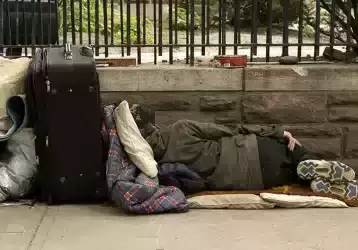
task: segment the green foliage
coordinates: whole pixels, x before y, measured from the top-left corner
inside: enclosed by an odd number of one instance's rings
[[[191,9],[188,10],[189,12],[189,21],[188,26],[186,20],[187,11],[185,8],[178,7],[177,12],[178,13],[177,18],[177,24],[175,24],[175,17],[174,19],[175,13],[175,8],[173,8],[173,12],[172,17],[173,15],[172,26],[173,28],[177,27],[177,30],[183,30],[190,29],[190,21]],[[194,25],[195,29],[199,29],[200,28],[201,20],[200,16],[195,12],[194,13]],[[168,23],[169,17],[168,11],[167,10],[164,16],[165,23]]]
[[[82,32],[86,33],[90,30],[93,34],[95,31],[95,23],[96,19],[95,4],[95,0],[82,0]],[[59,3],[59,24],[60,32],[62,32],[63,24],[63,1],[66,1],[66,7],[67,13],[66,17],[67,19],[66,25],[68,33],[72,31],[71,14],[71,0],[64,0]],[[143,41],[143,22],[140,23],[141,30],[140,35],[137,31],[137,20],[135,16],[130,16],[130,42],[133,44],[137,44],[137,35],[141,36],[140,37],[140,43],[144,42]],[[121,44],[121,17],[120,13],[116,10],[114,10],[114,24],[113,28],[114,42],[116,44]],[[102,36],[105,32],[103,1],[99,1],[98,19],[99,21],[99,31]],[[78,32],[80,31],[80,5],[78,1],[74,2],[75,31]],[[153,37],[152,33],[153,29],[153,25],[150,20],[146,20],[145,27],[146,25],[146,32],[145,36],[147,44],[153,44]],[[123,14],[123,43],[126,44],[127,42],[127,26],[128,16],[125,14]],[[107,29],[108,35],[111,35],[111,11],[108,6],[107,13]],[[89,19],[88,16],[88,2],[90,12]],[[88,27],[88,20],[90,21],[90,27]]]
[[[304,34],[312,35],[315,33],[316,23],[316,0],[304,0]],[[319,32],[324,35],[329,36],[331,28],[331,14],[326,7],[331,7],[331,4],[321,5],[320,12],[320,21]],[[346,32],[347,28],[346,23],[343,27],[341,23],[337,22],[334,25],[334,34],[335,38],[342,42],[346,42]],[[339,8],[339,6],[337,3],[336,10],[336,19],[346,20],[346,16],[342,15],[342,13]],[[321,3],[326,1],[321,0]]]

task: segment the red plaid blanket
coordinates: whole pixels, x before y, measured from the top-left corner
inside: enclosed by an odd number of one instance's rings
[[[170,212],[186,212],[190,209],[185,196],[181,190],[175,187],[169,186],[159,186],[158,179],[152,179],[141,173],[137,167],[132,162],[127,155],[122,144],[120,142],[116,130],[113,114],[115,107],[114,105],[109,105],[104,108],[106,134],[109,140],[109,149],[106,169],[107,173],[107,183],[111,198],[119,207],[128,212],[140,214],[146,214]]]

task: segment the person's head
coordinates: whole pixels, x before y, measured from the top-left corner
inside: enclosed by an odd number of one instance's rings
[[[133,104],[130,109],[136,123],[139,129],[143,128],[146,124],[150,123],[154,125],[155,123],[155,111],[153,110],[149,107],[145,105],[141,104]]]

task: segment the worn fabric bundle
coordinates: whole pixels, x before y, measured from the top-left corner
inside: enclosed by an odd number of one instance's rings
[[[106,136],[109,136],[109,147],[108,158],[106,167],[107,183],[111,199],[120,207],[125,211],[140,214],[146,214],[170,212],[184,212],[188,211],[189,207],[186,197],[181,190],[175,187],[171,186],[164,187],[159,185],[157,178],[151,179],[139,170],[133,163],[125,152],[124,148],[119,139],[116,129],[114,115],[115,105],[110,105],[104,108],[105,118]]]

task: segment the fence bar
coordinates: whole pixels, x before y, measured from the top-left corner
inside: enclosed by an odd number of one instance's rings
[[[146,18],[147,12],[146,7],[147,9],[147,0],[144,0],[143,3],[143,29],[142,27],[143,33],[142,31],[143,35],[143,44],[146,44],[146,24],[147,20]]]
[[[8,33],[7,44],[13,45],[12,44],[11,23],[10,15],[9,14],[7,15],[8,23]],[[10,12],[10,6],[8,0],[5,1],[7,13],[11,13]],[[13,48],[10,48],[6,50],[6,54],[9,50],[12,56]]]
[[[333,60],[333,48],[335,40],[335,33],[334,35],[335,29],[336,17],[335,15],[331,15],[330,22],[330,44],[331,42],[330,48],[330,52],[329,59],[332,60]],[[332,13],[336,13],[336,0],[331,0],[331,7]]]
[[[81,0],[79,0],[79,42],[82,46],[83,42],[83,1]]]
[[[70,7],[71,23],[72,39],[72,44],[76,44],[76,36],[75,19],[75,13],[74,4],[74,0],[71,0],[70,3]],[[67,0],[63,0],[65,1]]]
[[[222,54],[225,55],[226,53],[226,15],[227,17],[226,13],[227,9],[226,0],[221,0],[222,6],[222,37],[222,45],[223,43],[222,50]]]
[[[154,21],[153,25],[154,33],[153,31],[154,39],[154,43],[156,46],[157,42],[157,0],[153,0],[153,12],[154,18],[153,23]],[[154,47],[154,64],[157,64],[157,47]]]
[[[111,11],[110,16],[111,14],[110,18],[111,22],[110,27],[111,25],[111,43],[113,46],[114,42],[114,1],[112,0],[110,0],[110,9]]]
[[[19,41],[19,4],[18,0],[16,0],[16,44],[17,46],[20,42]]]
[[[194,34],[195,36],[195,1],[193,0],[191,0],[191,4],[190,9],[191,13],[190,14],[190,66],[194,66],[194,58],[195,48],[194,46],[195,42],[194,38],[195,40]]]
[[[174,21],[175,19],[174,24],[175,22],[174,28],[175,44],[178,44],[178,0],[175,0],[174,4],[175,6]]]
[[[162,21],[163,13],[163,0],[159,0],[159,21],[158,19],[159,23],[158,25],[159,30],[158,33],[159,45],[162,45],[163,43],[163,38],[162,34],[163,30],[162,23],[163,19]],[[162,56],[162,52],[163,52],[162,46],[159,46],[159,56]]]
[[[289,29],[289,10],[290,0],[284,0],[283,13],[283,43],[288,43]],[[289,54],[289,50],[287,46],[283,46],[282,51],[282,56],[288,56]]]
[[[319,52],[320,34],[320,0],[316,0],[316,14],[315,31],[315,38],[314,55],[314,61],[318,60],[317,59],[317,56],[319,56]]]
[[[235,0],[234,11],[234,43],[238,43],[238,33],[240,29],[239,25],[240,13],[240,0]],[[238,47],[236,46],[234,46],[234,54],[237,55],[238,53]]]
[[[272,10],[273,12],[272,4],[272,0],[267,0],[267,10],[268,14],[267,19],[267,25],[266,38],[266,42],[267,44],[271,44],[272,42]],[[270,60],[270,45],[266,46],[266,62],[269,62]]]
[[[349,44],[351,43],[351,33],[352,15],[352,0],[347,0],[347,7],[348,11],[347,16],[347,26],[346,30],[347,42]],[[350,52],[350,46],[348,45],[346,48],[346,52]],[[347,55],[346,57],[346,61],[348,64],[349,60],[349,58]],[[354,7],[357,8],[357,6]]]
[[[251,44],[253,44],[254,46],[251,45],[250,50],[250,59],[251,63],[253,60],[253,56],[256,55],[257,55],[257,45],[256,47],[257,41],[257,20],[258,14],[257,16],[258,9],[257,11],[258,5],[258,0],[253,0],[252,13],[251,20],[252,24],[251,31]]]
[[[126,12],[127,17],[126,28],[126,44],[128,45],[127,48],[127,56],[130,56],[131,54],[131,39],[130,35],[131,27],[131,4],[130,0],[127,0],[126,2],[127,10],[127,14]]]
[[[103,0],[103,10],[104,32],[104,41],[105,45],[108,45],[108,10],[108,5],[107,0]],[[108,47],[105,47],[105,57],[108,57]]]
[[[168,20],[169,24],[169,44],[173,44],[173,10],[172,12],[173,6],[173,0],[169,0],[169,16]],[[169,64],[173,64],[173,47],[170,47],[169,50]]]
[[[47,12],[48,22],[47,31],[48,37],[47,42],[50,47],[51,41],[51,36],[52,38],[51,34],[52,30],[51,28],[52,22],[51,18],[52,6],[51,0],[48,0],[48,14]],[[24,33],[25,35],[27,34],[25,33]]]
[[[300,0],[299,7],[299,19],[298,36],[298,44],[299,42],[297,56],[299,61],[301,61],[302,53],[303,34],[303,27],[304,11],[303,13],[304,7],[304,0]]]
[[[223,53],[221,52],[222,46],[221,48],[222,44],[222,24],[221,26],[222,18],[222,0],[219,0],[219,8],[218,13],[219,17],[218,30],[218,43],[221,44],[218,48],[218,54],[220,55]]]
[[[92,44],[91,39],[92,41],[91,36],[91,11],[90,13],[91,9],[91,5],[90,2],[91,4],[90,0],[87,0],[87,19],[88,35],[88,43],[91,44]]]
[[[31,46],[32,56],[36,55],[35,54],[36,35],[36,28],[35,11],[36,5],[34,0],[31,0],[32,7],[31,18],[32,29],[31,38]],[[64,14],[64,16],[63,18],[63,22],[65,23],[66,19],[67,20]],[[64,27],[64,31],[68,32],[67,31],[67,26],[66,28],[64,24]],[[67,40],[67,35],[66,37],[64,33],[64,43],[66,38]],[[66,8],[63,9],[64,13],[65,14],[66,12]],[[64,6],[66,5],[65,3]]]
[[[0,0],[0,55],[4,53],[3,44],[4,46],[4,19],[3,21],[4,13],[4,4],[3,0]]]
[[[25,16],[25,11],[26,11],[25,7],[24,0],[22,0],[22,4],[23,6],[22,11],[23,9],[22,13],[22,17],[24,22],[24,41],[25,45],[28,45],[28,39],[27,41],[28,36],[27,29],[27,22]],[[25,46],[25,56],[28,56],[28,53],[27,46]],[[57,12],[56,15],[57,17]]]
[[[209,45],[210,43],[210,29],[211,25],[210,14],[210,6],[211,0],[207,0],[207,7],[206,12],[207,10],[206,17],[206,30],[207,28],[206,33],[206,45]]]
[[[205,14],[206,8],[206,0],[202,0],[201,3],[202,4],[201,9],[201,42],[203,46],[202,45],[202,50],[201,52],[202,56],[205,56],[205,34],[206,28],[205,30],[206,18],[206,12]]]
[[[185,0],[186,17],[186,64],[189,64],[189,45],[188,47],[189,43],[189,0]]]
[[[140,0],[136,0],[136,20],[137,38],[137,44],[140,44],[141,42],[141,26],[140,9]],[[141,64],[141,49],[139,46],[137,49],[137,63],[140,64]],[[131,0],[126,0],[129,1]]]
[[[120,0],[120,28],[121,32],[120,37],[121,45],[125,44],[124,43],[124,26],[123,9],[123,0]],[[123,58],[124,56],[124,47],[121,47],[121,52]]]
[[[99,46],[98,48],[99,42],[99,0],[95,0],[95,43],[96,47],[95,50],[95,55],[98,56],[99,56]]]
[[[59,14],[58,7],[58,0],[54,0],[54,1],[56,8],[55,15],[55,19],[56,27],[60,26],[59,25],[59,21],[58,14]],[[58,45],[60,42],[59,37],[59,33],[57,29],[56,32],[56,40]]]
[[[43,15],[42,8],[43,6],[41,0],[38,0],[39,19],[40,25],[39,23],[40,29],[40,44],[44,44],[44,39],[43,35],[44,36],[43,32],[44,30],[43,25],[44,27],[43,22]]]

